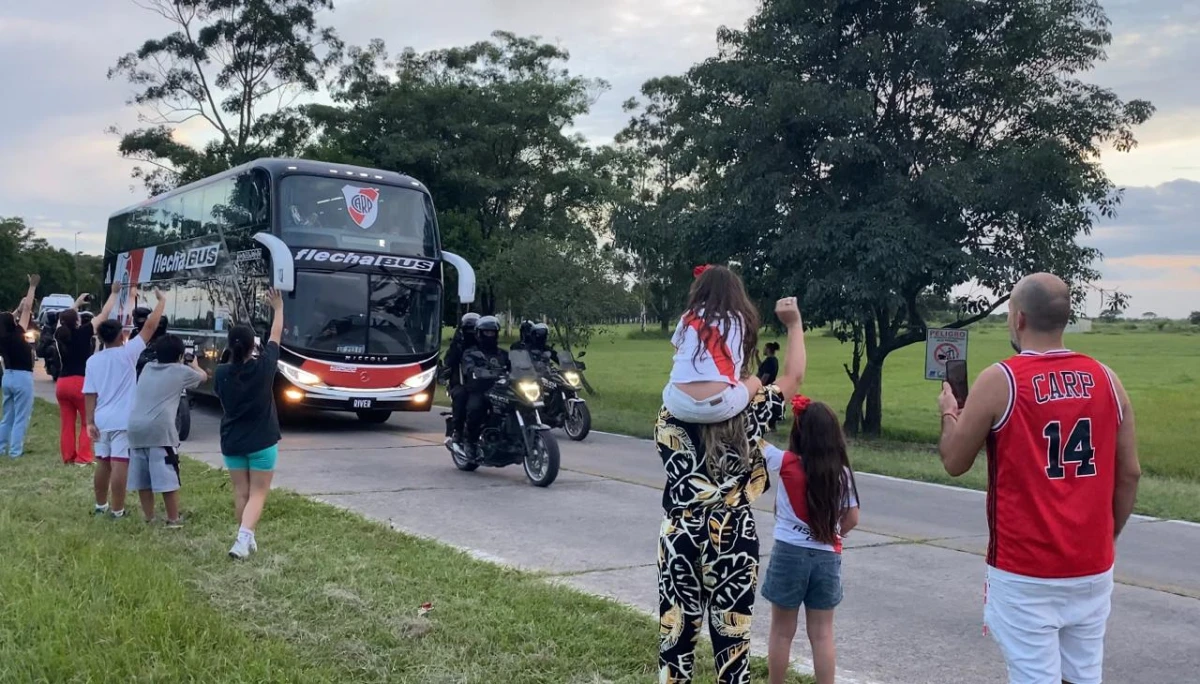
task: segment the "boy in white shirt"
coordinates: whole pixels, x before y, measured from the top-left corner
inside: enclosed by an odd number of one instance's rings
[[[136,389],[136,362],[162,317],[166,301],[162,293],[156,290],[157,305],[138,335],[126,343],[124,329],[118,320],[93,321],[103,348],[87,360],[83,389],[89,434],[93,442],[97,465],[94,478],[95,514],[100,515],[110,511],[113,518],[123,518],[129,460],[129,448],[127,434],[129,419],[133,409]],[[135,284],[128,295],[136,302],[137,292]],[[114,291],[121,287],[114,283]]]

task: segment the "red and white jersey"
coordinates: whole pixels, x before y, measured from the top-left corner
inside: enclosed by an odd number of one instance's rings
[[[676,348],[670,379],[671,384],[684,384],[698,382],[725,382],[732,386],[739,384],[743,365],[742,342],[742,330],[739,320],[730,321],[724,341],[721,334],[725,329],[725,324],[706,325],[703,319],[689,310],[681,319],[672,340]]]
[[[1107,572],[1114,564],[1113,513],[1118,428],[1123,417],[1112,373],[1106,366],[1087,356],[1064,350],[1042,353],[1025,352],[998,364],[1008,379],[1009,399],[1006,411],[993,427],[988,443],[988,480],[987,509],[990,537],[987,558],[988,565],[1020,576],[1050,579],[1082,577]]]

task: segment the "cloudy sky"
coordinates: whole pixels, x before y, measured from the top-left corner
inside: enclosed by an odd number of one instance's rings
[[[0,83],[4,84],[6,106],[0,109],[0,215],[22,215],[56,245],[79,250],[98,253],[102,248],[105,217],[145,195],[129,178],[130,165],[117,155],[115,138],[104,133],[106,126],[135,127],[137,113],[125,105],[129,86],[105,79],[106,70],[121,55],[170,28],[160,18],[137,7],[131,0],[63,0],[39,2],[13,0],[0,5]],[[1091,241],[1105,252],[1103,287],[1117,287],[1133,295],[1132,314],[1150,311],[1178,317],[1200,308],[1200,83],[1200,0],[1107,0],[1115,38],[1107,61],[1093,77],[1125,98],[1147,98],[1159,108],[1156,117],[1139,131],[1140,147],[1132,153],[1107,155],[1103,162],[1112,179],[1128,190],[1118,219],[1098,227]],[[485,37],[495,28],[542,36],[570,49],[574,72],[606,79],[612,86],[579,128],[592,139],[605,142],[625,123],[619,106],[649,77],[679,72],[715,51],[715,30],[722,25],[741,25],[754,9],[754,0],[608,0],[604,2],[566,2],[562,0],[337,0],[338,10],[327,18],[348,43],[361,44],[380,36],[394,53],[406,45],[421,50],[468,43]]]

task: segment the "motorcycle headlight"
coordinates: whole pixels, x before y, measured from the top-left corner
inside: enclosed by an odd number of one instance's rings
[[[286,363],[279,362],[278,367],[287,379],[296,384],[308,386],[314,386],[322,384],[320,377],[312,373]]]
[[[518,382],[516,387],[519,394],[526,400],[530,402],[535,402],[539,400],[541,396],[541,388],[537,382],[527,381]]]
[[[582,386],[581,376],[577,371],[563,371],[562,375],[565,381],[573,388],[578,388]]]
[[[435,367],[419,373],[409,378],[403,382],[402,387],[409,389],[417,389],[426,387],[431,381],[436,373],[437,368]]]

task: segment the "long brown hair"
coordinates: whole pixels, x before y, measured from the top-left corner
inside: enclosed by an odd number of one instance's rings
[[[57,317],[58,326],[54,333],[54,338],[59,345],[66,348],[70,343],[74,333],[79,328],[79,316],[76,310],[72,309],[68,309],[59,313]]]
[[[857,488],[848,457],[844,435],[836,414],[828,405],[820,402],[813,402],[795,416],[789,444],[790,451],[799,457],[806,476],[806,501],[808,512],[807,522],[815,539],[829,545],[836,544],[840,519],[847,509],[851,492],[857,499]]]
[[[761,324],[759,312],[748,295],[742,279],[726,266],[715,265],[705,268],[694,281],[690,289],[687,310],[705,323],[699,330],[700,342],[693,358],[695,364],[706,349],[706,345],[711,335],[719,334],[723,343],[727,343],[728,333],[734,323],[740,326],[742,335],[742,380],[751,375],[750,369],[756,366],[758,361],[757,334]]]

